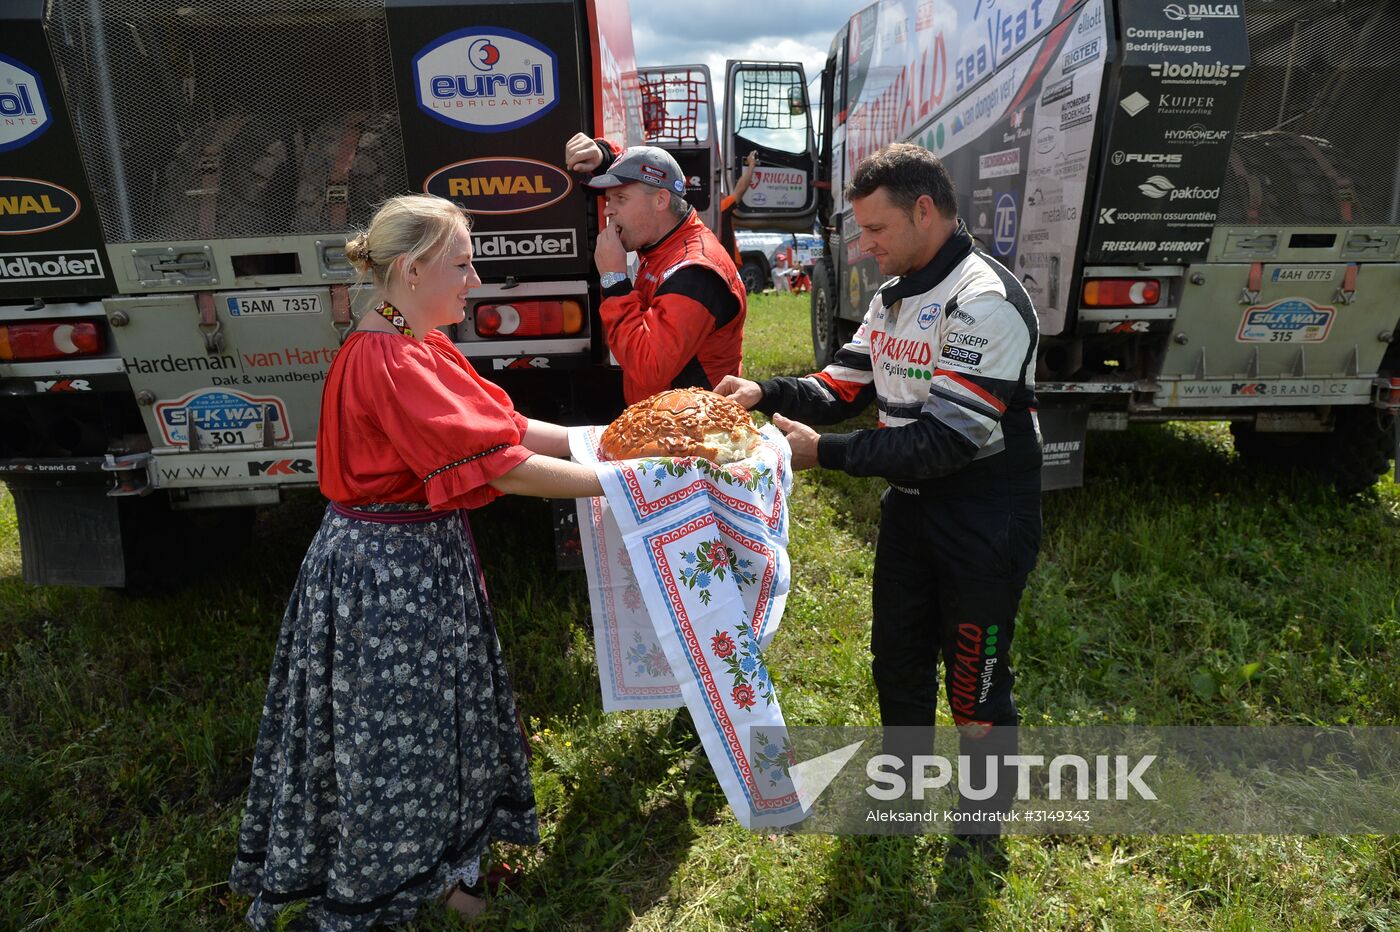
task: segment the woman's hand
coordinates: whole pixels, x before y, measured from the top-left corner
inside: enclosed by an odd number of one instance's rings
[[[603,492],[600,481],[592,468],[576,463],[547,456],[534,455],[488,484],[505,494],[517,494],[543,498],[576,498],[600,496]]]
[[[550,422],[529,419],[525,434],[519,442],[531,452],[556,457],[568,458],[570,453],[567,428]]]

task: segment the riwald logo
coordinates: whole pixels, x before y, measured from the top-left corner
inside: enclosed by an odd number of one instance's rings
[[[412,61],[419,106],[433,117],[449,124],[479,132],[501,132],[531,123],[552,110],[558,102],[558,60],[551,50],[525,35],[504,29],[489,31],[473,28],[446,34],[419,52]]]
[[[75,194],[64,187],[43,180],[18,177],[0,177],[0,236],[43,232],[62,226],[75,218],[80,213],[80,204]]]

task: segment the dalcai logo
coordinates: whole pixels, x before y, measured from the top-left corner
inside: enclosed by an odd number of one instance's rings
[[[573,181],[566,172],[545,162],[522,158],[499,157],[467,160],[442,167],[429,176],[424,185],[424,192],[451,199],[473,213],[486,214],[513,214],[539,210],[560,201],[572,191]]]
[[[553,109],[559,101],[558,59],[547,47],[524,35],[506,29],[486,30],[470,28],[444,35],[418,53],[412,60],[419,106],[434,118],[455,126],[479,132],[501,132],[532,123]]]
[[[1163,9],[1163,13],[1168,20],[1174,21],[1212,19],[1238,19],[1241,15],[1239,6],[1234,4],[1187,4],[1169,3]]]
[[[76,195],[64,187],[42,180],[19,177],[0,177],[0,235],[14,235],[36,233],[54,229],[71,221],[80,213],[81,205]]]
[[[38,74],[14,58],[0,54],[0,153],[23,146],[46,130],[52,121],[44,92]]]

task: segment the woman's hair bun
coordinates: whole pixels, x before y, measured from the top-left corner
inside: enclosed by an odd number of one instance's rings
[[[356,270],[363,274],[369,271],[373,264],[368,244],[368,238],[366,234],[361,233],[347,240],[344,248],[344,252],[347,259]]]

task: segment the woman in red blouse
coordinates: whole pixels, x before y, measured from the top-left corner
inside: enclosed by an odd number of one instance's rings
[[[569,461],[565,428],[520,417],[503,391],[480,377],[439,327],[461,322],[469,292],[478,285],[466,216],[450,200],[414,194],[385,202],[364,234],[346,242],[346,257],[376,285],[379,301],[345,342],[326,379],[317,447],[321,491],[332,501],[305,558],[281,630],[264,707],[231,887],[254,898],[246,918],[254,928],[271,928],[284,905],[304,900],[315,928],[355,929],[411,919],[423,901],[446,894],[449,906],[469,916],[485,907],[475,893],[481,856],[491,842],[537,843],[538,827],[523,741],[464,509],[479,507],[504,493],[568,499],[603,494],[594,471]]]

